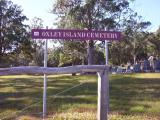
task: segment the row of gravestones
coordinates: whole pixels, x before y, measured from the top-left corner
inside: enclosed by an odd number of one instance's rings
[[[160,60],[156,60],[154,63],[154,66],[151,66],[149,61],[147,60],[145,60],[141,63],[139,63],[135,65],[134,66],[133,72],[160,72]]]
[[[111,73],[126,73],[141,72],[160,72],[160,59],[158,60],[156,60],[154,64],[154,67],[150,66],[150,64],[148,60],[144,60],[143,62],[139,63],[136,64],[128,68],[116,67],[111,67],[110,70]]]

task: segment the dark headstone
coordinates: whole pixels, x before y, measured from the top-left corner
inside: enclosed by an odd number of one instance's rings
[[[141,72],[141,64],[139,63],[137,64],[135,64],[133,70],[135,72]]]
[[[156,72],[160,72],[160,59],[156,61],[155,64],[155,70]]]
[[[116,73],[118,67],[115,66],[111,68],[111,73],[114,74]]]
[[[118,67],[116,73],[123,73],[123,69],[120,67]]]
[[[143,68],[144,72],[150,72],[151,70],[150,64],[148,60],[144,60],[144,64]]]

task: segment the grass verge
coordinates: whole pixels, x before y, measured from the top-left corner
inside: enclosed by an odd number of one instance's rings
[[[160,120],[160,73],[144,73],[142,74],[138,74],[110,75],[110,111],[109,120]],[[61,120],[65,119],[72,120],[72,118],[78,120],[92,120],[96,119],[97,95],[97,79],[96,75],[84,76],[58,75],[52,75],[48,76],[47,99],[47,111],[49,120]],[[31,76],[24,75],[20,76],[0,76],[0,119],[4,118],[10,120],[14,119],[29,120],[37,120],[41,118],[42,112],[42,105],[43,83],[43,76]],[[82,83],[84,84],[71,90],[57,96],[54,95],[75,85],[81,84]],[[20,111],[24,108],[28,108],[22,111]],[[30,107],[28,106],[33,105]]]

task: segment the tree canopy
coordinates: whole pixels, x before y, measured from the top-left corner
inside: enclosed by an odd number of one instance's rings
[[[22,10],[19,6],[12,3],[11,1],[7,0],[1,0],[0,3],[0,57],[0,63],[1,63],[3,58],[6,54],[11,53],[15,51],[17,52],[18,48],[24,49],[25,44],[27,46],[28,43],[26,42],[29,35],[27,31],[27,26],[22,23],[26,20],[27,20],[27,18],[26,16],[22,14]]]
[[[54,14],[58,17],[54,23],[58,28],[67,29],[78,29],[97,30],[118,31],[122,31],[122,40],[119,42],[109,42],[109,63],[115,65],[115,64],[119,65],[123,63],[125,64],[129,61],[133,63],[142,59],[146,59],[149,55],[160,56],[160,28],[155,32],[148,32],[147,29],[151,23],[143,20],[143,18],[130,8],[130,3],[135,0],[56,0],[53,5],[52,14]],[[24,15],[21,7],[13,3],[9,0],[1,0],[0,3],[0,66],[19,65],[36,65],[40,66],[43,65],[43,50],[44,41],[35,41],[31,40],[30,33],[31,28],[43,28],[43,19],[36,17],[31,21],[31,25],[25,25],[24,21],[28,20],[26,16]],[[58,47],[50,48],[48,53],[49,57],[48,64],[50,66],[61,66],[83,64],[104,64],[105,60],[104,49],[104,41],[93,40],[89,40],[85,41],[81,40],[74,41],[74,40],[63,41],[58,39],[59,43]]]
[[[57,20],[58,24],[57,24],[59,28],[69,28],[73,29],[75,28],[93,30],[91,29],[98,30],[118,30],[123,22],[128,13],[128,11],[130,11],[129,5],[129,1],[125,0],[115,0],[107,1],[103,0],[99,1],[95,0],[56,0],[55,4],[53,6],[53,13],[57,15]],[[85,41],[85,46],[82,47],[87,49],[87,54],[88,64],[94,64],[93,57],[94,48],[96,41],[90,41],[90,40],[86,42]],[[79,44],[79,46],[84,45],[84,44]]]

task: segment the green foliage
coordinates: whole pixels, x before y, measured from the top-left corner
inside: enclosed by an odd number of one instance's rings
[[[44,55],[44,51],[43,47],[44,45],[44,41],[40,40],[30,40],[30,41],[32,45],[32,55],[31,53],[33,60],[32,58],[32,63],[31,61],[30,65],[43,66]],[[39,18],[35,17],[32,19],[31,26],[30,30],[31,29],[42,29],[43,27],[43,20]]]
[[[23,52],[26,56],[30,56],[30,55],[26,49],[29,48],[30,48],[30,43],[28,40],[29,35],[27,31],[27,26],[22,23],[26,20],[27,20],[27,17],[22,14],[22,10],[19,6],[14,4],[9,0],[1,0],[0,3],[0,57],[0,65],[1,63],[3,67],[2,59],[6,59],[9,63],[9,61],[7,58],[8,55],[11,54],[16,54],[21,53]],[[25,48],[26,47],[28,48]]]
[[[60,66],[69,65],[84,64],[84,62],[86,58],[86,49],[85,51],[86,42],[84,41],[75,41],[69,40],[71,41],[63,41],[62,51],[60,55]]]
[[[118,28],[122,22],[118,22],[125,18],[124,17],[127,13],[127,11],[130,11],[129,6],[129,2],[125,0],[117,0],[107,1],[87,0],[84,1],[80,0],[56,0],[55,4],[53,6],[53,10],[52,12],[57,15],[57,21],[55,21],[59,23],[56,25],[60,28],[85,29],[91,30],[93,29],[98,30],[102,30],[106,29],[108,30],[113,29],[111,30]],[[91,40],[91,41],[83,42],[75,42],[74,44],[72,40],[72,45],[73,43],[75,47],[74,49],[69,47],[71,47],[71,43],[69,42],[62,42],[62,46],[67,44],[70,50],[72,51],[77,51],[84,55],[87,59],[88,60],[88,64],[93,64],[95,63],[94,58],[94,49],[96,41],[95,42]],[[86,51],[85,52],[81,52],[79,48],[81,48]],[[77,43],[79,43],[78,46],[77,45]],[[81,57],[85,58],[82,56],[81,56]]]
[[[149,52],[149,48],[151,48],[151,45],[149,39],[148,41],[148,37],[151,35],[147,32],[146,33],[146,28],[150,26],[151,23],[149,22],[142,21],[142,19],[141,17],[136,14],[138,13],[131,12],[128,18],[124,20],[123,24],[122,24],[121,28],[123,32],[122,33],[122,40],[119,42],[114,42],[112,43],[110,48],[109,49],[110,54],[109,54],[111,59],[109,60],[111,60],[113,64],[117,64],[119,65],[123,63],[127,63],[129,61],[133,63],[137,63],[135,62],[143,59],[148,57],[147,56]]]
[[[126,20],[124,32],[124,40],[128,40],[130,51],[130,53],[132,57],[133,58],[128,61],[132,61],[134,63],[139,60],[142,59],[144,59],[144,56],[147,56],[147,45],[148,43],[147,38],[149,34],[146,31],[145,33],[146,28],[150,26],[151,24],[151,23],[147,21],[147,22],[142,21],[142,17],[137,15],[137,13],[133,14],[132,14],[128,20]]]
[[[96,49],[94,50],[94,54],[93,58],[94,64],[100,65],[104,65],[105,63],[105,59],[104,52],[103,48],[102,50],[98,48],[100,47],[96,46]]]
[[[0,34],[1,40],[0,53],[1,55],[5,53],[8,50],[12,50],[14,49],[12,48],[17,46],[19,42],[22,42],[26,34],[25,25],[22,24],[23,21],[27,19],[26,17],[22,15],[22,11],[19,6],[15,5],[10,1],[6,0],[1,0],[0,3],[0,16],[1,14],[0,19],[0,27],[1,29]]]
[[[58,62],[60,62],[60,58],[62,51],[63,50],[59,47],[56,48],[52,49],[49,49],[48,52],[48,66],[51,67],[58,67],[60,63]]]
[[[160,57],[160,51],[159,53],[160,49],[160,27],[156,32],[156,33],[149,34],[151,35],[148,37],[148,41],[150,42],[149,50],[150,48],[150,54],[152,54],[156,56]]]

